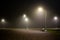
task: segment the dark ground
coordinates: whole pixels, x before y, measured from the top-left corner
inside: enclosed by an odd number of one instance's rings
[[[32,31],[31,33],[31,31],[29,32],[25,30],[21,31],[23,30],[14,30],[4,29],[0,29],[0,40],[59,40],[60,38],[60,30],[55,30],[55,32],[51,33],[45,32],[45,33],[43,32],[39,33],[41,32],[37,32],[37,33]]]

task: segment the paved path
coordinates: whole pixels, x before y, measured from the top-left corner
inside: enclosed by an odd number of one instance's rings
[[[24,29],[17,29],[11,30],[13,29],[9,30],[0,30],[0,39],[5,40],[54,40],[54,39],[51,33],[39,31],[35,30],[31,30],[27,29],[28,30]]]

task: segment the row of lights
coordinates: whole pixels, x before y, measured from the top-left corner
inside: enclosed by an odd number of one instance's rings
[[[27,16],[25,15],[27,14],[23,14],[23,17],[26,22],[30,21],[29,20]],[[43,8],[41,6],[39,9],[38,7],[38,12],[43,12]],[[53,18],[56,22],[58,19],[58,17],[56,16]],[[1,19],[1,22],[4,23],[5,21],[5,19]]]
[[[23,17],[26,22],[28,22],[28,19],[25,13],[23,16]]]
[[[29,19],[28,18],[25,13],[23,16],[23,17],[26,22],[28,22]],[[43,12],[43,8],[41,6],[39,9],[38,7],[38,12]],[[56,22],[58,19],[58,17],[56,16],[53,18]],[[5,19],[1,19],[1,22],[4,23],[5,21]]]
[[[25,22],[27,23],[29,20],[26,15],[25,13],[23,16]],[[58,17],[56,15],[55,17],[54,15],[53,20],[57,22],[58,21]],[[43,31],[45,28],[42,28]],[[27,27],[26,27],[27,29],[29,28]],[[46,29],[45,31],[47,31]]]
[[[40,12],[44,13],[46,11],[41,7],[39,7],[37,11],[38,12],[40,13]],[[29,20],[26,14],[24,14],[23,17],[25,22],[27,23]],[[53,18],[56,22],[58,19],[58,17],[56,16]],[[5,19],[1,19],[1,22],[4,23],[6,22]],[[45,19],[46,19],[47,15],[47,14],[46,12]],[[46,20],[45,21],[45,29],[46,27]],[[36,14],[40,15],[38,13]],[[27,26],[27,28],[28,28],[28,27]]]
[[[46,27],[46,17],[47,17],[47,12],[42,7],[40,7],[37,9],[37,13],[39,15],[40,13],[45,13],[45,28],[48,28]],[[25,20],[27,23],[30,20],[27,18],[26,14],[23,15],[24,18],[25,18]],[[58,17],[57,16],[54,16],[53,20],[56,22],[58,21]],[[47,30],[44,30],[47,31]],[[46,12],[46,13],[45,12]],[[38,13],[39,13],[39,14]],[[44,28],[43,29],[44,29]]]

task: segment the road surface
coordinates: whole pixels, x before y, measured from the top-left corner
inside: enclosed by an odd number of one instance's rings
[[[48,32],[44,32],[36,30],[32,30],[28,29],[27,30],[25,29],[13,29],[15,30],[11,29],[0,29],[0,40],[54,40],[54,38],[52,34]]]

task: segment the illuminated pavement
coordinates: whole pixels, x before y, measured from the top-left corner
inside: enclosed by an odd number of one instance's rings
[[[9,30],[0,30],[0,32],[1,36],[0,37],[2,36],[2,40],[53,40],[54,39],[51,33],[39,31],[38,30],[34,30],[26,29],[28,30],[24,29],[16,29],[12,30],[13,29]]]
[[[53,40],[53,38],[52,34],[48,33],[49,32],[44,32],[36,30],[34,30],[26,29],[28,30],[24,29],[20,29],[19,31],[19,28],[17,33],[17,31],[16,29],[16,33],[20,34],[19,33],[20,33],[24,35],[25,35],[26,39],[28,40],[32,39],[30,40]]]
[[[32,34],[30,33],[34,34],[32,33],[39,33],[37,34],[44,33],[48,33],[46,32],[41,31],[37,30],[27,29],[15,29],[14,31],[18,32],[16,31],[21,32]]]

